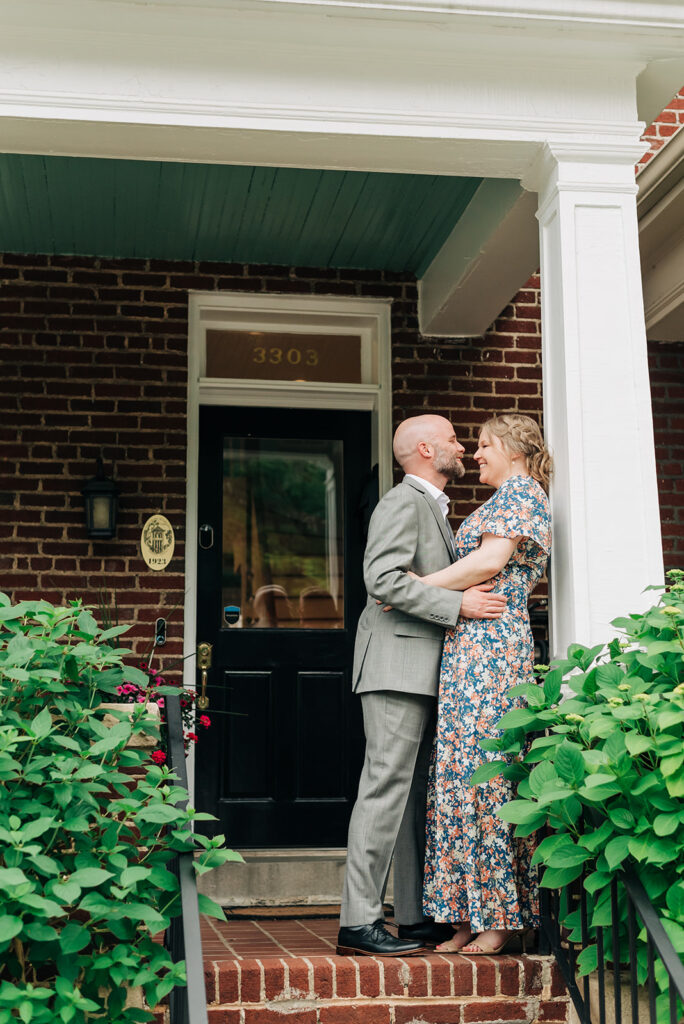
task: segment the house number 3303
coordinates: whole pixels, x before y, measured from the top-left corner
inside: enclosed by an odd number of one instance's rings
[[[253,362],[259,364],[269,363],[276,365],[285,362],[293,366],[299,365],[314,366],[318,365],[319,357],[317,350],[311,349],[290,348],[286,350],[278,347],[267,348],[263,347],[254,347],[253,352]]]

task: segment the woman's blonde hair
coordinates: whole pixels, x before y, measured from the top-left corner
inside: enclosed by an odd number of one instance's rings
[[[497,436],[509,452],[521,454],[525,456],[530,474],[548,491],[550,479],[553,471],[553,463],[552,458],[546,446],[538,423],[530,417],[516,413],[491,416],[482,426],[481,430]]]

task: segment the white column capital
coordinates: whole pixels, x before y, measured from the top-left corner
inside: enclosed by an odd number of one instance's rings
[[[640,141],[631,142],[591,143],[584,141],[574,144],[545,143],[521,181],[523,188],[540,193],[538,218],[542,218],[550,201],[560,193],[565,192],[617,195],[637,195],[634,166],[648,147]]]

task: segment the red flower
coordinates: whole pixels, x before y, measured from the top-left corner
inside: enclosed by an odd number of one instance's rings
[[[186,739],[191,742],[195,743],[198,741],[198,737],[195,733],[189,732],[188,732],[186,736]]]
[[[206,715],[200,715],[199,722],[204,728],[208,728],[211,724],[210,718]]]
[[[166,761],[166,754],[161,750],[155,750],[151,755],[152,760],[158,765],[164,764]]]

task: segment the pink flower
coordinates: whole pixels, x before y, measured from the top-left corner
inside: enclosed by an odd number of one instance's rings
[[[155,750],[151,755],[152,760],[158,765],[164,764],[166,761],[166,754],[161,750]]]
[[[210,718],[206,715],[200,715],[199,722],[204,728],[208,728],[211,724]]]
[[[160,707],[164,707],[165,702],[163,697],[157,697],[156,702]]]

